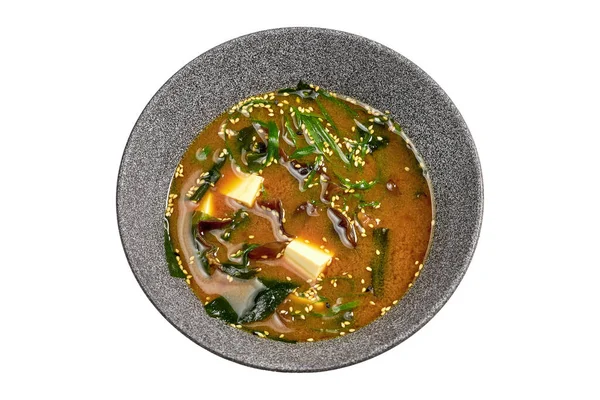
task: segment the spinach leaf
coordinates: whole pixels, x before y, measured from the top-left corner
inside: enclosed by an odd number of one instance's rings
[[[264,319],[271,315],[275,310],[294,289],[298,287],[297,285],[291,282],[277,282],[262,280],[262,283],[265,284],[266,288],[257,294],[254,300],[255,303],[253,308],[240,317],[239,322],[244,323],[256,322]]]
[[[223,297],[218,297],[204,306],[207,313],[210,317],[217,318],[229,323],[233,324],[237,323],[238,317],[237,313],[233,309],[227,300]]]

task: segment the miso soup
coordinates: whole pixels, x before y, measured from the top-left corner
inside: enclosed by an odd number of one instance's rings
[[[182,278],[196,294],[209,316],[220,319],[235,329],[240,329],[263,338],[292,342],[321,340],[348,335],[382,316],[398,303],[420,273],[426,257],[432,231],[432,213],[433,201],[425,165],[399,124],[386,112],[381,112],[357,100],[300,82],[297,86],[251,97],[231,107],[204,129],[186,151],[175,171],[168,196],[165,217],[165,245],[169,271],[174,278]]]

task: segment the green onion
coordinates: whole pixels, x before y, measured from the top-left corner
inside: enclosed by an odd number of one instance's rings
[[[373,230],[373,241],[377,252],[370,265],[371,269],[373,291],[376,297],[383,297],[384,293],[384,281],[386,265],[386,258],[388,246],[388,236],[389,228],[377,228]]]

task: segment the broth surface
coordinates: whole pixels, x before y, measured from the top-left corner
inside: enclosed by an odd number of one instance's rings
[[[171,183],[165,216],[165,245],[171,276],[185,279],[211,316],[222,319],[233,327],[267,338],[286,341],[313,341],[347,335],[383,315],[401,299],[423,267],[432,231],[432,198],[425,166],[398,124],[386,114],[356,100],[302,82],[296,87],[251,97],[230,108],[202,131],[183,155]]]

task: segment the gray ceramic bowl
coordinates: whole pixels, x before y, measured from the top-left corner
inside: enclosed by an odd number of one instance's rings
[[[202,54],[177,72],[153,97],[137,121],[125,149],[119,174],[117,192],[118,221],[124,249],[134,274],[146,295],[167,320],[186,336],[204,348],[228,359],[253,367],[281,371],[316,371],[338,368],[366,360],[399,344],[418,330],[436,314],[453,293],[467,269],[477,242],[482,217],[483,199],[482,179],[476,150],[468,129],[459,112],[445,93],[427,74],[401,55],[373,41],[344,32],[313,28],[285,28],[254,33],[229,41]],[[228,107],[251,95],[293,85],[301,79],[358,99],[381,110],[389,110],[415,144],[429,167],[436,204],[434,236],[429,256],[421,275],[402,301],[382,318],[350,335],[320,342],[291,344],[262,339],[232,328],[206,315],[200,302],[183,281],[169,277],[163,247],[162,219],[171,176],[184,151],[202,129]]]

